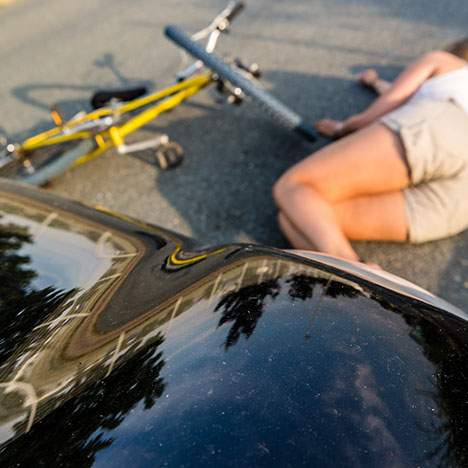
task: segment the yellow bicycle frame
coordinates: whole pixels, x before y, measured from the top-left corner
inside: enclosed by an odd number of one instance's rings
[[[75,140],[94,138],[97,145],[94,150],[75,161],[74,165],[82,164],[100,155],[111,147],[117,147],[124,144],[126,137],[152,121],[162,113],[175,108],[188,98],[196,94],[214,81],[210,73],[198,75],[149,95],[138,98],[123,104],[116,109],[106,107],[98,109],[78,118],[68,121],[49,130],[29,138],[19,147],[20,152],[27,153],[43,147]],[[112,126],[100,132],[84,131],[72,132],[78,125],[118,113],[120,115],[137,111],[154,103],[156,103],[128,120],[121,125]]]

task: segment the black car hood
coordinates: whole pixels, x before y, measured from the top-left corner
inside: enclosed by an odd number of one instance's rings
[[[4,465],[67,466],[220,466],[377,465],[381,466],[464,465],[468,460],[468,321],[465,313],[416,292],[320,257],[305,258],[277,250],[248,245],[232,245],[200,250],[192,241],[168,231],[3,182],[0,186],[1,335],[0,339],[0,460]]]

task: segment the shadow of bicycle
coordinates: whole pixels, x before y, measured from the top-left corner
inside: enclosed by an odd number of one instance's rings
[[[102,84],[96,83],[88,83],[81,85],[77,85],[66,83],[52,82],[50,83],[31,83],[13,88],[10,93],[19,101],[33,108],[48,111],[54,106],[58,107],[64,118],[68,119],[83,110],[87,112],[91,110],[90,100],[94,92],[103,88]],[[111,72],[114,84],[110,87],[115,89],[140,86],[154,89],[154,82],[130,77],[123,74],[116,63],[114,54],[106,53],[94,60],[94,65],[99,68],[104,68]],[[32,135],[45,131],[53,126],[53,119],[43,119],[26,129],[10,134],[3,133],[9,141],[21,141]]]

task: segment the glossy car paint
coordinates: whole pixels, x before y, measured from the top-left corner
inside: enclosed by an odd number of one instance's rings
[[[468,323],[466,314],[416,289],[320,256],[307,258],[268,248],[246,245],[232,245],[200,250],[191,240],[159,228],[56,198],[39,191],[0,182],[0,462],[2,466],[343,466],[354,465],[399,466],[467,465],[468,461]]]

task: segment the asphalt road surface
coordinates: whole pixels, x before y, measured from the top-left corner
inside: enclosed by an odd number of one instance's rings
[[[160,172],[154,166],[135,157],[109,154],[89,164],[72,170],[53,183],[49,190],[91,204],[99,204],[195,237],[206,243],[245,241],[285,247],[286,243],[277,229],[275,209],[271,197],[271,185],[286,168],[327,142],[322,140],[312,145],[278,127],[251,103],[236,107],[221,103],[214,92],[205,91],[187,104],[164,116],[136,139],[142,139],[159,131],[166,132],[186,149],[187,157],[184,165],[172,172]],[[225,0],[81,0],[76,2],[59,0],[19,0],[0,8],[0,128],[14,141],[49,127],[49,104],[58,103],[68,116],[88,105],[90,95],[97,88],[145,84],[152,89],[170,83],[185,61],[175,46],[163,37],[163,26],[173,22],[192,32],[204,26],[225,4]],[[232,31],[220,44],[220,52],[259,63],[264,72],[264,82],[267,89],[311,121],[326,116],[341,118],[360,110],[371,101],[372,95],[356,85],[353,76],[365,67],[376,66],[386,78],[391,78],[410,60],[426,50],[440,47],[451,40],[465,35],[468,22],[468,2],[463,0],[298,0],[251,0],[246,10],[236,21]],[[418,246],[383,243],[360,243],[356,245],[361,255],[466,309],[468,302],[468,236],[467,232],[454,238]]]

